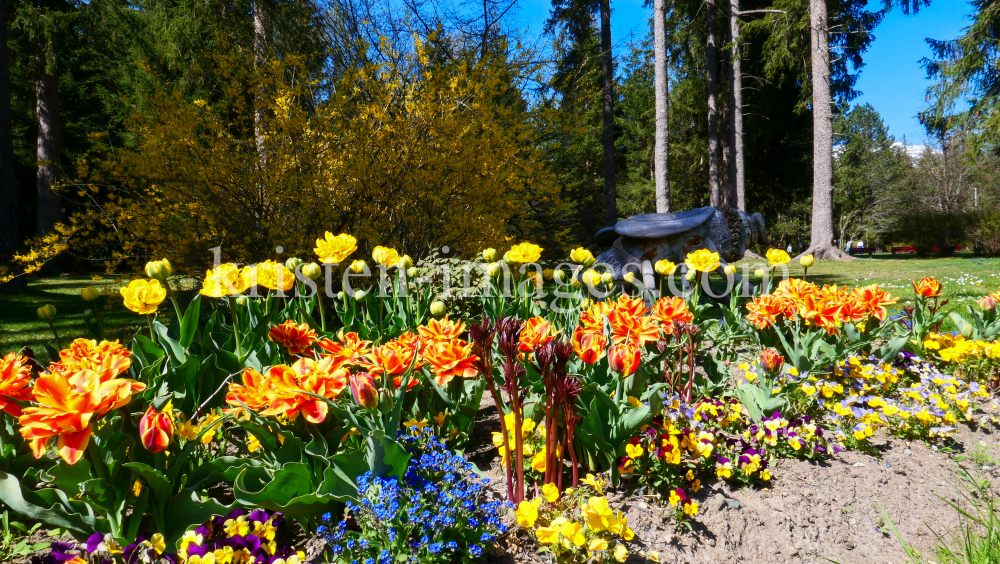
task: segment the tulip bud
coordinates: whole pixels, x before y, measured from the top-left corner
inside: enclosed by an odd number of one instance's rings
[[[735,275],[736,271],[736,269],[735,265],[731,264],[727,264],[723,269],[726,276],[731,276]]]
[[[309,263],[302,265],[300,272],[310,280],[317,280],[322,274],[322,267],[316,263]]]
[[[558,283],[563,283],[566,277],[566,273],[562,269],[553,271],[552,278]]]
[[[754,271],[754,276],[757,278],[763,278],[765,274],[764,270],[761,268],[759,268]]]
[[[500,275],[502,268],[501,264],[498,262],[494,262],[489,265],[488,270],[488,275],[490,278],[494,278]]]
[[[170,277],[173,273],[173,270],[171,262],[166,258],[165,258],[160,261],[162,264],[166,272],[166,276]]]
[[[362,273],[366,266],[365,260],[356,260],[352,262],[349,268],[351,272],[356,273]],[[376,258],[376,263],[379,260]]]
[[[81,290],[81,298],[85,301],[91,302],[97,300],[100,295],[99,291],[93,287],[86,287]]]
[[[992,296],[988,295],[979,300],[978,303],[979,307],[985,312],[991,312],[995,310],[996,306],[996,300]]]
[[[241,295],[241,296],[237,297],[236,300],[236,304],[242,307],[242,306],[246,306],[249,302],[249,298]]]
[[[151,261],[146,264],[145,268],[145,272],[148,277],[163,282],[171,273],[173,269],[166,265],[170,263],[165,263],[162,261]]]
[[[353,298],[357,301],[359,301],[365,298],[366,294],[366,292],[362,290],[356,290],[353,294]]]
[[[487,248],[482,253],[483,258],[486,262],[493,263],[497,261],[499,257],[498,256],[498,252],[493,248]]]
[[[411,279],[415,279],[418,275],[418,271],[416,267],[410,267],[406,269],[406,274],[407,278]]]
[[[583,263],[582,263],[584,267],[590,267],[597,263],[597,259],[595,257],[591,256],[583,261]]]
[[[431,315],[438,318],[444,316],[447,310],[446,305],[443,301],[436,300],[430,304],[430,311]]]
[[[406,269],[413,267],[413,262],[412,258],[408,255],[404,255],[399,259],[398,266],[399,268]]]
[[[544,269],[542,274],[545,280],[552,280],[554,276],[554,270],[552,269]]]
[[[612,284],[614,280],[613,276],[611,273],[605,272],[607,273],[602,274],[600,279],[603,284],[608,285]]]
[[[961,336],[967,339],[972,337],[974,327],[971,324],[967,323],[961,328]]]
[[[626,272],[623,277],[625,281],[631,284],[635,284],[635,276],[633,272]]]
[[[336,298],[339,300],[344,300],[344,299],[346,295],[344,291],[338,291],[336,295]]]
[[[352,397],[359,406],[369,409],[375,409],[379,402],[379,395],[373,378],[369,373],[361,372],[350,377],[350,389]]]
[[[686,272],[685,277],[685,279],[689,282],[694,282],[696,278],[698,272],[692,269],[690,269]]]
[[[801,257],[799,261],[801,266],[805,268],[811,268],[815,263],[815,258],[812,254]]]
[[[765,349],[761,354],[760,358],[761,366],[768,372],[773,374],[778,372],[781,368],[784,362],[783,357],[776,351],[772,349]]]
[[[284,264],[287,269],[292,272],[295,272],[298,267],[303,264],[303,260],[297,257],[292,257],[287,259]]]
[[[55,317],[57,313],[56,307],[51,304],[47,304],[38,308],[36,311],[39,319],[43,321],[48,321]]]
[[[174,432],[174,418],[171,405],[169,401],[160,413],[150,406],[140,421],[139,426],[140,435],[143,446],[151,452],[156,453],[166,450],[172,440]]]
[[[84,316],[88,318],[92,318],[96,316],[96,312],[93,308],[89,308],[84,311]]]

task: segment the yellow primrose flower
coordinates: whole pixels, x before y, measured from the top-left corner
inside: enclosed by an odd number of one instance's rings
[[[620,563],[625,562],[628,556],[628,551],[624,545],[618,544],[615,549],[614,556],[615,560]]]
[[[771,266],[776,266],[789,263],[791,259],[786,251],[779,249],[769,249],[765,255],[768,261]]]
[[[534,531],[535,533],[537,541],[542,544],[553,544],[557,542],[559,537],[560,527],[553,525],[548,527],[540,527]]]
[[[654,550],[650,550],[645,553],[645,557],[655,563],[660,563],[660,553]]]
[[[603,488],[604,482],[601,478],[597,478],[592,474],[588,473],[581,481],[581,482],[590,486],[600,495],[603,495]]]
[[[636,459],[644,454],[644,450],[642,446],[638,444],[627,444],[625,448],[626,455],[630,458]]]
[[[693,500],[689,500],[689,503],[685,504],[683,509],[684,513],[692,517],[696,516],[698,512],[699,506],[697,502]]]
[[[439,412],[439,414],[433,417],[434,420],[437,426],[442,427],[446,418],[446,412]]]
[[[710,251],[706,249],[700,249],[686,255],[685,263],[689,269],[701,272],[711,272],[717,269],[721,264],[719,254]]]
[[[589,528],[595,531],[602,531],[608,529],[613,513],[609,506],[607,498],[597,496],[589,498],[588,502],[583,506],[582,511]]]
[[[546,483],[542,488],[542,492],[546,500],[551,503],[556,501],[559,497],[559,490],[556,484],[550,483]]]
[[[166,297],[166,289],[162,286],[158,280],[149,280],[137,279],[131,281],[127,288],[122,288],[120,292],[124,299],[124,305],[132,311],[141,314],[150,314],[156,312],[160,303],[164,301]]]
[[[588,557],[593,558],[594,554],[592,553],[607,550],[608,546],[607,540],[601,537],[594,537],[589,543],[587,547]]]
[[[224,522],[223,528],[227,535],[231,536],[244,536],[248,534],[249,530],[249,524],[244,516],[240,516],[235,519],[229,519]]]
[[[582,546],[586,541],[586,540],[582,532],[583,526],[577,522],[567,522],[562,524],[560,531],[561,535],[577,546]]]
[[[541,451],[532,456],[531,461],[531,467],[535,470],[540,473],[544,473],[546,469],[546,455],[545,448]]]
[[[316,239],[316,246],[314,250],[321,262],[325,264],[336,263],[340,263],[357,250],[357,242],[356,238],[348,234],[340,234],[335,236],[330,232],[326,232],[323,239]]]
[[[529,528],[533,527],[538,517],[538,510],[541,500],[539,497],[531,501],[521,501],[516,511],[516,516],[517,524],[522,527]]]

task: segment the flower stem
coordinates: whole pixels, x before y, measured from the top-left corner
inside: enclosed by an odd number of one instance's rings
[[[243,357],[241,341],[241,337],[239,329],[238,318],[236,307],[236,298],[233,296],[229,296],[229,301],[233,324],[236,349],[236,353],[239,361],[243,361]]]
[[[155,332],[154,331],[152,322],[153,318],[152,314],[147,314],[147,321],[150,334],[150,339],[154,341],[156,340]]]
[[[57,347],[61,348],[60,340],[54,324],[50,318],[49,320],[47,320],[51,330],[54,336],[55,342],[56,340]]]

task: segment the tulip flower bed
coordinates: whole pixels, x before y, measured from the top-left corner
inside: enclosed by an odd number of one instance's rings
[[[743,298],[709,299],[709,274],[732,275],[710,250],[698,250],[684,264],[656,263],[659,288],[682,286],[682,295],[660,297],[634,279],[615,281],[584,248],[575,250],[563,265],[540,264],[542,248],[524,242],[503,255],[487,248],[477,285],[449,307],[439,294],[445,274],[381,246],[371,254],[378,276],[360,259],[354,237],[328,234],[317,242],[318,263],[267,261],[250,267],[224,263],[206,273],[198,295],[183,308],[171,288],[169,260],[155,261],[121,292],[125,306],[145,321],[127,344],[96,334],[52,353],[48,362],[13,351],[0,359],[0,503],[28,518],[68,532],[82,544],[55,547],[47,558],[57,561],[293,564],[301,562],[471,562],[516,543],[558,562],[622,562],[632,554],[656,561],[658,554],[642,544],[608,491],[649,491],[679,527],[699,519],[701,488],[718,482],[757,489],[775,482],[774,462],[784,458],[823,460],[845,449],[865,450],[876,432],[935,442],[946,441],[962,424],[981,420],[998,382],[1000,324],[992,298],[963,313],[949,310],[937,282],[929,277],[912,284],[914,305],[891,317],[886,307],[899,300],[879,287],[821,287],[801,279],[776,280],[789,255],[771,250],[764,285]],[[491,437],[498,456],[495,483],[480,477],[462,453],[479,449],[482,436]],[[496,407],[498,429],[484,433],[483,401]],[[177,316],[167,325],[156,317],[167,300]],[[940,333],[948,315],[962,333]]]

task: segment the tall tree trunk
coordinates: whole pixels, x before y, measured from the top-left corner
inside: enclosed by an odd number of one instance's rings
[[[252,5],[253,15],[253,40],[254,66],[258,74],[258,80],[263,80],[261,73],[267,62],[269,43],[269,12],[266,0],[254,0]],[[258,93],[254,105],[254,131],[258,154],[262,165],[266,167],[267,163],[266,142],[266,118],[263,100],[264,96],[263,85],[258,86]]]
[[[49,234],[61,217],[61,197],[52,189],[60,173],[61,148],[60,143],[61,128],[59,110],[60,102],[58,86],[59,78],[56,56],[54,31],[39,29],[36,44],[35,62],[37,69],[36,85],[37,145],[36,155],[37,165],[37,234],[42,235]],[[47,7],[40,1],[37,6],[41,11]]]
[[[731,143],[733,153],[731,163],[731,176],[734,184],[735,200],[735,208],[746,211],[745,190],[745,179],[743,137],[742,84],[741,56],[739,22],[739,0],[730,0],[730,31],[733,48],[731,55],[730,75]]]
[[[670,211],[669,161],[669,116],[668,112],[669,94],[669,82],[665,22],[667,11],[666,0],[654,0],[654,77],[655,99],[655,137],[654,160],[655,200],[657,213],[666,213]]]
[[[0,266],[6,264],[13,256],[19,242],[19,230],[17,196],[17,189],[13,170],[14,164],[12,136],[11,92],[10,85],[9,62],[7,43],[8,9],[8,0],[0,0],[0,203]]]
[[[613,103],[614,97],[614,77],[611,36],[610,5],[610,0],[600,0],[603,95],[603,138],[605,225],[612,226],[617,222],[617,212],[615,180],[616,174],[614,140],[615,136]]]
[[[707,39],[706,50],[708,113],[708,147],[710,206],[721,207],[725,202],[721,184],[720,162],[718,95],[717,55],[715,21],[715,0],[706,0],[706,21]]]
[[[812,254],[816,258],[850,258],[834,244],[832,196],[833,189],[832,140],[832,106],[830,80],[829,36],[826,0],[810,0],[811,43],[813,135],[813,165],[814,169],[811,238],[809,248],[801,255]]]

